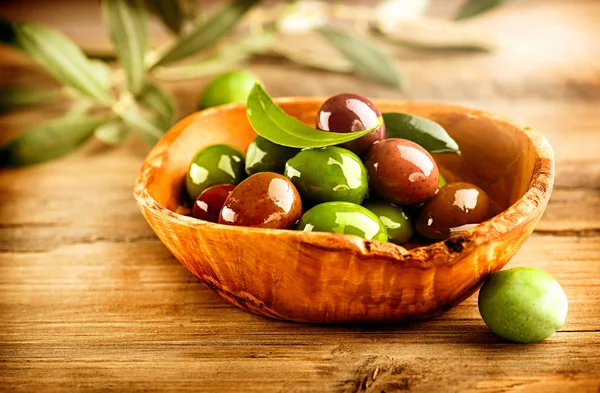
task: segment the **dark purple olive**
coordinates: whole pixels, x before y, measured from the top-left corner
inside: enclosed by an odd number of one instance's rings
[[[284,229],[293,226],[302,215],[302,203],[297,190],[288,178],[273,172],[260,172],[249,177],[238,185],[228,197],[220,213],[219,223],[224,224],[241,226]]]
[[[210,187],[206,189],[199,195],[194,204],[192,212],[193,217],[207,221],[218,223],[219,214],[227,198],[236,186],[232,184],[224,184]]]
[[[374,190],[383,198],[389,202],[404,205],[420,203],[432,197],[438,191],[439,170],[432,156],[424,149],[416,143],[401,138],[391,138],[373,144],[368,153],[365,164],[369,175],[369,181]]]
[[[493,211],[489,196],[480,188],[469,183],[463,182],[448,183],[448,184],[440,189],[436,195],[427,202],[423,208],[419,217],[416,222],[416,228],[419,233],[424,236],[433,239],[446,239],[452,234],[469,228],[474,224],[478,224],[489,219],[493,215]]]
[[[374,127],[378,124],[378,119],[382,114],[367,98],[354,94],[344,93],[329,98],[322,105],[317,115],[317,128],[324,131],[341,132],[343,133],[361,131]],[[385,139],[386,135],[385,125],[383,124],[372,132],[358,139],[340,145],[352,151],[360,156],[365,153],[374,142]]]

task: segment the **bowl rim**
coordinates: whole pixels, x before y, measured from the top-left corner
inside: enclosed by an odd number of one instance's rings
[[[495,240],[530,220],[538,220],[547,204],[553,187],[555,166],[553,150],[548,140],[533,128],[508,117],[457,105],[433,102],[390,99],[370,99],[376,105],[400,105],[404,104],[430,106],[434,106],[441,111],[456,111],[472,115],[485,117],[495,122],[503,122],[518,129],[525,134],[532,144],[538,156],[527,190],[521,197],[505,210],[486,221],[474,227],[453,235],[448,239],[408,250],[392,243],[383,243],[354,236],[321,232],[307,232],[285,229],[276,229],[232,226],[209,222],[176,213],[159,204],[149,193],[146,186],[162,164],[170,146],[190,124],[203,117],[245,106],[245,103],[235,103],[210,108],[190,114],[175,124],[150,151],[144,161],[134,186],[134,198],[142,211],[146,209],[171,222],[191,228],[227,231],[233,235],[248,234],[295,237],[303,246],[312,247],[330,251],[352,252],[366,259],[375,257],[410,267],[425,269],[441,265],[452,265],[465,254],[484,244]],[[278,97],[274,101],[279,104],[323,103],[328,97],[313,96]],[[441,252],[447,258],[438,258]]]

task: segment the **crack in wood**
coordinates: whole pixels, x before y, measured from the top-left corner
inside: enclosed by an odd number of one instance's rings
[[[383,359],[373,356],[369,356],[363,363],[358,365],[353,373],[355,377],[344,381],[340,387],[340,392],[359,393],[373,393],[407,391],[419,380],[423,377],[417,372],[411,371],[406,364],[401,363],[392,358],[387,357]]]

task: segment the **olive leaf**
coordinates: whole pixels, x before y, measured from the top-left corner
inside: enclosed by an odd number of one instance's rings
[[[197,0],[183,0],[182,8],[183,10],[183,14],[184,20],[194,22],[198,22],[203,20],[205,16],[204,11],[202,6],[202,2],[198,2]]]
[[[454,15],[454,20],[458,20],[470,18],[475,16],[492,10],[511,0],[467,0],[459,9],[455,16]]]
[[[387,138],[401,138],[409,140],[418,144],[431,153],[451,153],[460,154],[460,150],[458,144],[454,141],[443,127],[434,121],[421,117],[405,113],[384,113],[383,116],[386,127]]]
[[[94,130],[94,134],[95,138],[109,145],[115,146],[119,144],[125,140],[131,133],[131,128],[121,119],[114,119],[101,125]]]
[[[179,35],[183,26],[184,14],[180,2],[177,0],[151,0],[150,3],[152,8],[161,19],[164,25],[175,34]]]
[[[76,119],[81,117],[85,115],[95,104],[90,100],[80,100],[74,102],[70,107],[67,113],[63,117],[63,119]]]
[[[154,69],[153,75],[162,80],[179,80],[193,78],[220,73],[239,68],[241,63],[245,61],[255,54],[265,52],[270,49],[276,38],[275,31],[267,30],[246,37],[242,37],[232,42],[220,49],[216,55],[202,60],[196,63],[188,64],[182,66],[158,67]]]
[[[323,70],[342,73],[348,73],[354,70],[353,64],[348,60],[346,58],[334,59],[327,58],[320,54],[308,52],[295,48],[296,47],[280,44],[276,44],[272,46],[271,51],[278,55],[296,63]]]
[[[119,61],[126,71],[128,87],[133,94],[137,94],[143,87],[145,72],[144,60],[148,47],[149,40],[148,35],[147,18],[145,10],[140,0],[102,0],[102,12],[107,29],[116,51]]]
[[[328,27],[322,27],[315,30],[322,36],[353,64],[355,71],[364,76],[377,82],[391,86],[401,88],[403,83],[401,75],[393,59],[379,48],[369,41],[367,39],[353,35]]]
[[[160,126],[159,128],[166,131],[173,125],[176,117],[176,107],[172,98],[161,88],[157,85],[151,82],[146,82],[146,83],[139,96],[138,101],[141,105],[155,112],[157,116],[157,122]]]
[[[61,33],[53,29],[40,25],[29,23],[14,23],[12,27],[18,44],[33,60],[42,66],[59,81],[88,96],[96,99],[106,104],[110,104],[112,100],[109,90],[103,86],[101,78],[97,75],[89,60],[80,49]]]
[[[213,44],[233,29],[244,14],[253,6],[259,2],[259,0],[233,0],[232,2],[213,15],[189,34],[180,38],[174,46],[160,57],[152,66],[153,67],[180,60],[197,53],[205,49]]]
[[[143,138],[151,145],[154,145],[162,137],[164,133],[156,123],[156,119],[143,115],[137,107],[132,105],[128,106],[118,106],[113,107],[113,111],[129,126],[138,131]]]
[[[256,83],[250,93],[247,100],[247,116],[251,125],[258,135],[272,142],[283,146],[299,148],[314,148],[330,146],[354,140],[371,132],[380,127],[382,123],[381,116],[377,125],[370,129],[358,132],[346,133],[328,132],[315,129],[288,115],[276,104],[260,84]]]
[[[98,79],[101,83],[104,88],[110,88],[110,85],[112,73],[111,68],[105,62],[95,59],[91,59],[91,65]]]
[[[396,24],[392,27],[387,27],[381,24],[377,25],[379,32],[390,42],[395,44],[413,48],[431,50],[440,49],[492,51],[497,47],[496,41],[486,33],[472,27],[454,21],[442,20],[431,18],[418,18],[420,19],[406,20]]]
[[[61,96],[60,90],[46,90],[23,87],[0,87],[0,113],[19,109],[25,107],[57,101]]]
[[[76,117],[68,116],[37,125],[0,147],[0,167],[19,167],[38,163],[57,158],[71,152],[84,143],[93,133],[95,128],[107,120],[107,116],[94,116],[83,115]]]

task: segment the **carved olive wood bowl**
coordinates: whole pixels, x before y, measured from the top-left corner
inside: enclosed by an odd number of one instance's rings
[[[230,302],[246,310],[272,318],[315,323],[374,323],[406,321],[429,317],[453,307],[474,293],[487,275],[501,269],[522,246],[541,217],[550,196],[554,174],[554,161],[551,146],[542,135],[511,120],[484,112],[443,104],[406,102],[394,100],[372,100],[382,112],[405,112],[429,118],[441,124],[461,146],[462,156],[438,154],[435,158],[448,181],[462,180],[474,183],[486,190],[502,212],[484,223],[441,242],[408,250],[390,243],[380,243],[349,235],[229,226],[211,223],[175,213],[182,200],[186,172],[193,155],[204,146],[225,142],[245,150],[256,135],[247,120],[243,103],[221,106],[193,114],[176,124],[156,145],[145,160],[135,187],[134,194],[141,211],[156,234],[177,259],[204,283]],[[325,97],[287,98],[275,100],[287,113],[314,127],[317,110]]]

